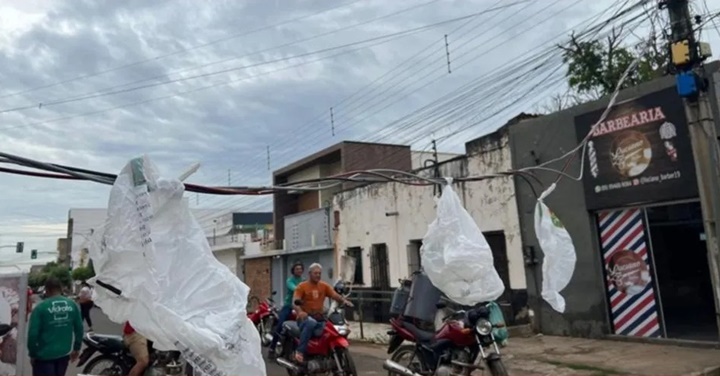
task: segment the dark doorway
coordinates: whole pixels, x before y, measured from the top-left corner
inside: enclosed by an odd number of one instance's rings
[[[422,240],[411,240],[407,246],[406,245],[408,264],[408,278],[414,273],[421,269],[421,261],[420,250],[422,246]]]
[[[386,244],[374,244],[372,246],[370,258],[371,258],[371,264],[372,278],[371,282],[374,289],[387,290],[390,288],[389,271],[389,266],[388,253]]]
[[[505,287],[503,294],[496,300],[502,310],[505,317],[509,324],[514,323],[515,312],[517,308],[513,307],[513,292],[510,285],[509,270],[509,265],[506,247],[506,239],[503,231],[494,231],[483,233],[492,251],[493,256],[494,266],[500,277]]]
[[[648,208],[646,210],[659,290],[667,337],[679,339],[717,341],[718,335],[712,284],[710,274],[700,204],[696,202],[690,203]]]

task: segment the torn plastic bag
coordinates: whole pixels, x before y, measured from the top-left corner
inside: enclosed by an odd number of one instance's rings
[[[117,323],[130,322],[137,332],[154,342],[154,347],[160,350],[179,350],[198,373],[209,375],[238,375],[257,376],[266,374],[265,365],[262,358],[259,334],[247,317],[246,308],[249,288],[213,256],[202,228],[190,212],[187,201],[183,200],[184,186],[180,179],[160,179],[157,169],[145,156],[130,161],[119,174],[110,192],[108,215],[100,247],[92,247],[89,251],[97,275],[89,282],[95,286],[94,301],[111,320]]]
[[[504,291],[505,287],[494,267],[493,256],[490,247],[482,233],[470,215],[463,207],[460,199],[451,187],[452,179],[447,179],[448,183],[443,189],[441,197],[437,201],[437,217],[429,226],[421,248],[421,260],[423,269],[434,285],[452,300],[462,305],[470,306],[482,302],[489,302],[498,298]]]
[[[534,225],[537,238],[544,255],[542,270],[543,281],[541,294],[544,300],[548,302],[554,310],[561,313],[565,312],[565,300],[559,293],[568,285],[574,272],[576,261],[576,252],[570,235],[556,215],[542,201],[556,188],[554,183],[541,195],[537,202],[535,212]]]

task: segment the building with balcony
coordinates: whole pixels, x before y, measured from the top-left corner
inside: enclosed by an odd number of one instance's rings
[[[274,193],[273,219],[275,240],[275,249],[254,255],[249,253],[243,256],[246,270],[245,280],[254,295],[263,296],[270,294],[273,290],[278,292],[278,297],[282,299],[285,292],[284,283],[289,273],[289,267],[296,261],[303,262],[306,266],[319,261],[324,267],[323,277],[329,281],[336,277],[334,247],[333,247],[335,223],[332,207],[334,194],[352,185],[345,183],[320,191],[290,191]],[[409,146],[398,145],[343,141],[273,172],[273,181],[275,185],[288,184],[310,179],[316,179],[354,171],[381,168],[408,171],[412,169],[412,153]]]

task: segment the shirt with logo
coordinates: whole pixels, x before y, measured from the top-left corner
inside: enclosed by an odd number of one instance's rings
[[[294,295],[294,300],[299,299],[303,301],[302,310],[312,316],[323,315],[325,299],[329,297],[331,298],[335,298],[337,294],[330,285],[325,282],[321,281],[314,283],[310,281],[304,281],[296,287]]]
[[[80,311],[75,302],[63,296],[55,296],[46,299],[37,305],[31,314],[29,322],[27,345],[29,357],[33,359],[44,360],[52,360],[61,358],[73,351],[79,351],[81,347],[83,334],[83,326]]]

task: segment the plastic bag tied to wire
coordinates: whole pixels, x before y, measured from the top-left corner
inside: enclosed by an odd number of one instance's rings
[[[266,372],[261,350],[259,334],[247,317],[246,308],[249,288],[213,256],[203,230],[191,213],[187,203],[183,198],[184,184],[178,179],[160,178],[156,167],[145,157],[134,159],[123,168],[111,190],[108,209],[108,215],[101,246],[89,249],[97,276],[90,281],[95,287],[95,303],[116,323],[130,322],[137,332],[154,342],[154,347],[159,350],[179,350],[198,374],[218,376],[264,376]]]
[[[576,252],[570,235],[556,215],[542,201],[556,188],[554,183],[543,193],[537,201],[535,212],[534,225],[537,238],[544,255],[542,270],[542,298],[555,310],[561,313],[565,312],[565,299],[559,294],[569,283],[574,272],[576,261]]]
[[[441,197],[437,201],[437,217],[429,226],[421,248],[421,260],[424,270],[434,285],[452,300],[460,304],[471,306],[476,304],[496,300],[504,291],[505,287],[494,266],[493,257],[489,244],[471,216],[464,208],[460,199],[451,187],[452,179],[447,179],[447,185],[443,188]]]

